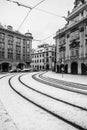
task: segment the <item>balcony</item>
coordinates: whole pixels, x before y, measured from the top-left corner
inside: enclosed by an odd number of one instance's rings
[[[65,46],[61,46],[59,49],[59,51],[65,51],[66,47],[65,49]]]
[[[72,60],[80,58],[79,57],[79,55],[73,55],[75,56],[70,56],[71,61]]]
[[[69,46],[70,46],[70,50],[72,48],[80,47],[79,46],[80,41],[73,40]]]

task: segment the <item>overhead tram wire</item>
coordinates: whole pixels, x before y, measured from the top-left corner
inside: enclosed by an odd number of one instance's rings
[[[19,6],[22,6],[26,8],[33,9],[31,7],[23,4],[16,1],[9,0],[5,0],[7,1],[15,3]]]
[[[46,40],[53,36],[54,35],[56,34],[54,33],[45,38],[41,40],[35,39],[33,39],[33,41],[44,42],[46,41],[44,40]]]
[[[31,10],[35,8],[39,5],[44,1],[46,0],[43,0],[38,3],[33,7],[29,10],[23,21],[19,27],[18,30],[20,30],[20,29],[28,16],[31,11]]]
[[[42,40],[43,41],[44,41],[48,39],[54,35],[56,34],[54,33],[50,35]]]
[[[19,27],[18,30],[20,30],[20,29],[28,16],[32,9],[30,9],[25,17]]]
[[[43,0],[37,4],[33,7],[28,6],[18,2],[10,0],[7,0],[7,1],[15,3],[19,6],[24,6],[22,7],[29,8],[30,9],[27,14],[23,21],[19,27],[18,30],[19,30],[25,21],[32,9],[35,9],[42,12],[55,16],[61,18],[66,19],[64,20],[68,21],[67,18],[68,17],[58,15],[48,11],[37,8],[36,7],[44,1],[46,0]],[[38,40],[34,39],[34,41],[39,41],[39,42],[43,41],[43,42],[54,35],[55,35],[55,33],[51,35],[50,35],[44,39],[42,40]]]
[[[31,10],[35,8],[43,2],[46,0],[43,0],[38,3],[33,7],[30,7],[20,3],[15,1],[9,0],[7,0],[7,1],[15,3],[19,6],[22,6],[30,9],[22,22],[19,27],[18,30],[20,29],[28,16],[30,14]]]
[[[42,9],[36,8],[35,7],[36,10],[49,14],[60,18],[64,18],[65,20],[68,19],[64,16],[61,16],[56,14]]]
[[[44,0],[37,4],[36,6],[32,7],[25,5],[21,3],[10,0],[6,0],[14,3],[15,3],[19,6],[22,6],[26,8],[29,8],[30,10],[35,8],[37,10],[51,15],[61,18],[65,19],[67,22],[67,17],[58,15],[54,13],[41,9],[35,7],[37,6],[44,1]]]

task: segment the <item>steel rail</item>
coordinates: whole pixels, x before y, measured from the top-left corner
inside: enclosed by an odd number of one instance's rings
[[[62,84],[57,84],[52,81],[55,79],[51,79],[50,82],[47,80],[47,77],[44,81],[42,78],[35,78],[34,74],[32,77],[32,78],[44,84],[46,84],[53,87],[61,89],[72,92],[80,94],[87,95],[87,91],[81,91],[81,89],[77,89],[67,86],[67,88],[64,84],[60,83]],[[35,73],[35,75],[36,75],[36,74]],[[41,73],[41,75],[42,75],[42,74]],[[39,77],[40,77],[40,76],[39,75]],[[61,80],[61,82],[62,82],[62,81]],[[65,80],[65,82],[66,82],[66,81]]]
[[[68,86],[66,85],[70,85],[70,87],[74,87],[80,89],[87,90],[87,85],[79,83],[76,83],[68,81],[61,80],[53,78],[46,76],[42,76],[45,74],[40,74],[39,77],[45,79],[47,79],[51,81],[51,79],[54,83],[55,82],[59,84],[62,84]]]
[[[33,101],[27,97],[22,94],[20,93],[22,92],[19,92],[15,89],[11,83],[11,81],[14,76],[13,76],[9,78],[8,82],[11,88],[19,95],[23,98],[25,99],[36,106],[50,114],[58,119],[59,119],[68,124],[80,130],[87,130],[86,128],[83,128],[83,127],[79,125],[74,122],[72,122],[68,120],[57,114],[49,110],[45,107],[39,104],[38,104],[34,101]],[[29,87],[29,86],[28,85],[28,87]]]
[[[36,92],[48,97],[57,101],[61,102],[70,106],[72,106],[79,109],[86,111],[87,111],[87,108],[84,108],[80,106],[73,104],[63,100],[59,99],[47,94],[42,92],[39,90],[33,88],[24,83],[21,79],[22,75],[18,77],[18,79],[21,83],[22,84],[28,88]]]

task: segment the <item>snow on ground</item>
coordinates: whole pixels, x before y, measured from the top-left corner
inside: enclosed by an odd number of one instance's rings
[[[32,100],[33,102],[34,100],[36,104],[37,103],[42,106],[43,106],[49,110],[50,110],[55,113],[56,113],[61,116],[65,118],[66,119],[67,119],[72,122],[74,122],[79,125],[83,126],[84,129],[86,127],[87,129],[87,123],[86,125],[87,121],[87,114],[86,112],[81,110],[77,108],[73,108],[73,107],[60,102],[56,101],[45,96],[31,90],[27,88],[23,85],[22,86],[18,80],[17,82],[17,77],[14,77],[12,80],[12,84],[15,86],[13,87],[17,89],[16,90],[24,95],[28,98]],[[18,85],[16,86],[14,85],[15,81]],[[29,78],[28,81],[33,80]],[[36,85],[36,84],[32,84],[35,85]],[[32,82],[34,83],[34,81]]]
[[[18,130],[15,124],[14,125],[14,121],[13,123],[12,120],[5,109],[4,106],[0,100],[0,130]]]
[[[8,82],[9,77],[5,77],[5,78],[0,80],[0,99],[4,105],[12,120],[16,125],[19,130],[57,130],[75,130],[75,128],[61,121],[42,110],[29,102],[25,100],[19,96],[9,87]],[[46,93],[48,93],[60,99],[66,100],[69,102],[71,102],[82,106],[87,108],[87,97],[83,95],[78,94],[69,92],[67,91],[58,89],[58,91],[55,90],[57,90],[56,88],[54,89],[51,87],[49,87],[46,85],[39,83],[31,78],[31,73],[29,73],[29,74],[22,77],[22,79],[26,84],[30,85],[35,88]],[[78,81],[80,83],[87,84],[87,80],[86,76],[78,75],[63,75],[63,79],[61,74],[58,74],[53,72],[49,72],[44,75],[55,78],[58,78],[64,80],[68,80],[73,82],[77,82]],[[76,109],[77,113],[74,113],[72,112],[74,111],[70,108],[65,107],[65,110],[70,110],[67,115],[67,111],[66,113],[66,117],[68,115],[69,117],[69,112],[73,114],[73,120],[74,119],[76,114],[79,115],[79,112],[81,115],[81,112],[77,110]],[[21,87],[17,81],[17,78],[14,78],[13,84],[16,88],[20,89],[22,86],[21,84]],[[78,120],[80,121],[83,117],[83,123],[87,122],[87,117],[85,112]],[[59,112],[63,114],[65,113],[65,112],[63,108],[60,107],[56,110],[60,109]],[[30,95],[26,92],[26,96],[27,94],[29,96],[33,94],[35,94],[30,92]],[[36,99],[38,98],[39,102],[40,100],[40,99],[38,95],[36,95]],[[55,105],[53,109],[57,108],[57,105]],[[43,99],[43,103],[47,100]],[[50,102],[50,105],[52,105],[52,102]],[[61,104],[59,105],[63,107]],[[47,101],[46,104],[47,106]],[[0,76],[1,78],[1,74]],[[78,118],[77,116],[76,118]]]
[[[21,78],[24,83],[31,86],[31,87],[41,91],[42,92],[46,93],[46,94],[50,93],[48,94],[56,98],[57,96],[57,98],[62,100],[65,101],[69,102],[70,103],[75,104],[79,106],[81,106],[85,108],[87,108],[87,96],[86,95],[82,95],[78,93],[75,93],[61,89],[56,88],[54,87],[48,86],[39,82],[38,83],[37,85],[37,81],[33,80],[31,76],[33,74],[29,75],[31,74],[23,76]],[[54,75],[51,75],[54,73],[50,73],[50,77]],[[45,75],[48,76],[49,76],[49,72]]]
[[[63,75],[59,73],[55,73],[55,72],[50,71],[44,74],[45,75],[49,77],[52,77],[53,78],[62,80],[76,83],[85,84],[87,85],[87,75],[77,75],[67,74],[63,74]]]
[[[63,122],[52,116],[39,108],[28,102],[19,96],[9,87],[8,82],[8,78],[8,77],[1,80],[0,81],[0,98],[4,105],[11,118],[16,125],[19,130],[49,130],[47,129],[54,130],[74,130],[76,129],[71,126],[67,125]],[[15,80],[14,85],[18,86],[16,85],[18,85],[16,81]]]

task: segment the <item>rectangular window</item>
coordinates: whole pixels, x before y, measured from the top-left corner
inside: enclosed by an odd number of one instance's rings
[[[27,40],[23,39],[23,46],[26,46],[26,41]]]
[[[76,49],[76,56],[79,56],[79,49]]]
[[[2,50],[0,50],[0,59],[4,59],[4,51]]]
[[[71,56],[74,56],[74,50],[72,48],[71,52]]]
[[[21,38],[16,37],[16,45],[20,46],[21,44]]]
[[[1,41],[5,40],[5,34],[1,32],[0,33],[0,40],[3,40]]]

